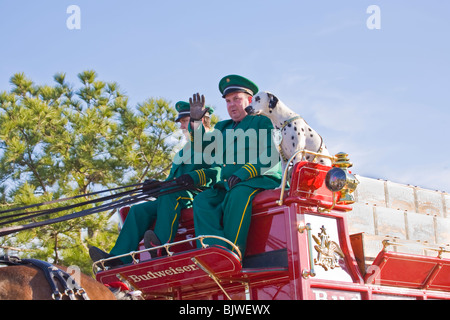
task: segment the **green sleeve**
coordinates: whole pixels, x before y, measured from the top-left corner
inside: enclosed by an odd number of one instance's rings
[[[220,172],[221,168],[218,166],[214,167],[201,169],[190,172],[189,174],[193,180],[195,185],[197,186],[201,186],[208,187],[213,185],[217,183],[220,179]]]

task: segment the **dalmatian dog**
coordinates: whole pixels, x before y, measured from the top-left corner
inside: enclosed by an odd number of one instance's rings
[[[286,167],[288,161],[298,150],[305,150],[328,156],[330,155],[321,136],[313,129],[309,126],[305,120],[288,107],[272,93],[263,91],[254,96],[252,102],[246,109],[247,114],[261,114],[267,116],[272,122],[275,129],[275,134],[278,130],[278,139],[275,135],[274,140],[280,142],[279,149],[280,155],[282,159],[282,164],[283,172]],[[306,153],[303,158],[301,153],[293,159],[293,165],[299,161],[304,160],[313,162],[328,166],[332,164],[330,158],[318,156]]]

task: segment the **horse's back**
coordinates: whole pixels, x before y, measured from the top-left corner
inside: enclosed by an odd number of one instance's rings
[[[39,275],[38,277],[39,270],[25,266],[9,266],[0,268],[0,300],[33,300],[34,289],[41,288],[39,291],[46,291],[42,289],[48,287],[48,291],[47,295],[51,298],[50,288],[46,285],[39,286]]]
[[[0,267],[0,300],[52,300],[52,291],[46,278],[42,271],[32,266],[17,265],[19,266],[14,266]],[[80,274],[80,284],[84,289],[91,300],[114,300],[116,299],[113,293],[106,287],[92,278],[84,274]],[[59,267],[62,271],[67,271],[67,268],[63,267]],[[66,295],[63,299],[69,299]],[[59,289],[63,291],[61,286]]]

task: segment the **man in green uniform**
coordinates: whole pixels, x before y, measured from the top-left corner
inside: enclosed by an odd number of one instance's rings
[[[251,81],[243,77],[235,75],[230,75],[222,79],[219,84],[219,89],[227,105],[227,110],[231,119],[219,122],[215,126],[214,131],[209,134],[218,139],[223,139],[222,150],[218,144],[214,156],[216,161],[211,168],[205,170],[206,174],[215,170],[220,173],[220,180],[211,188],[204,191],[194,199],[194,220],[196,235],[212,235],[226,238],[238,247],[244,255],[247,237],[250,224],[252,208],[252,201],[257,193],[265,189],[273,189],[279,187],[281,180],[281,168],[278,154],[272,140],[272,132],[273,126],[268,117],[247,115],[245,109],[251,102],[252,96],[258,92],[258,87]],[[201,115],[205,105],[204,97],[197,94],[191,100],[191,121]],[[223,241],[211,237],[203,242],[207,244],[216,244],[234,249]],[[199,137],[195,132],[200,129],[192,130],[194,126],[190,126],[191,136],[195,139]],[[261,160],[271,159],[270,164]],[[202,139],[207,142],[213,139]],[[224,157],[219,157],[222,151]]]
[[[128,214],[122,229],[114,246],[109,254],[96,247],[90,247],[89,253],[93,261],[96,261],[114,256],[121,255],[136,250],[140,241],[145,234],[146,246],[154,246],[172,241],[177,232],[180,214],[182,209],[192,207],[194,196],[199,192],[194,190],[196,185],[206,187],[216,182],[219,177],[212,175],[206,177],[203,173],[202,169],[208,166],[203,163],[195,163],[194,160],[195,155],[189,141],[181,151],[176,155],[170,172],[165,181],[176,179],[189,184],[193,190],[185,190],[167,194],[160,196],[154,201],[150,201],[132,206]],[[176,108],[178,112],[177,122],[181,124],[180,128],[186,133],[189,122],[190,111],[189,103],[181,101],[176,104]],[[124,257],[119,259],[109,261],[110,267],[132,262],[131,257]],[[202,123],[209,131],[210,125],[210,115],[214,111],[207,106],[206,116],[202,119]],[[146,231],[156,222],[154,230]],[[155,252],[150,252],[154,256]]]

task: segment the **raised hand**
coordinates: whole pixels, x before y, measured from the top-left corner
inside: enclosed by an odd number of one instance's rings
[[[205,99],[204,95],[199,96],[201,95],[199,93],[195,93],[192,98],[189,99],[190,107],[190,121],[199,121],[203,118],[207,111],[205,107]]]

